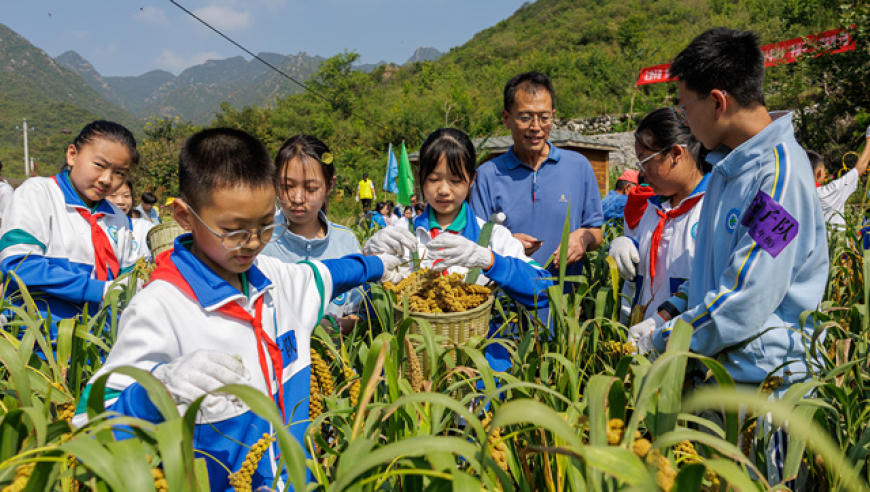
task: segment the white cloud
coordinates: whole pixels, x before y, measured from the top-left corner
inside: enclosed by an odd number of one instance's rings
[[[213,4],[205,7],[193,10],[193,13],[214,27],[222,31],[245,30],[252,26],[252,17],[249,11],[234,10],[234,9]]]
[[[169,22],[163,9],[155,7],[147,6],[148,7],[143,7],[134,15],[134,19],[143,23],[162,26],[168,26]]]
[[[157,67],[177,74],[190,67],[196,65],[206,62],[207,60],[224,59],[225,57],[214,51],[198,53],[187,55],[182,55],[168,49],[164,49],[161,54],[154,61]]]

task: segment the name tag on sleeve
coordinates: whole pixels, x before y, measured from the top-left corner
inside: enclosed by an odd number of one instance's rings
[[[759,190],[741,221],[742,225],[748,228],[748,233],[764,251],[768,252],[775,259],[789,243],[797,236],[799,229],[799,223],[793,216],[767,194]]]

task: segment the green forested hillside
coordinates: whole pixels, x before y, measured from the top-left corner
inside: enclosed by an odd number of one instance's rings
[[[98,117],[120,122],[134,131],[140,131],[143,125],[138,118],[105,100],[92,90],[79,75],[61,66],[42,51],[5,26],[0,23],[0,159],[4,164],[4,175],[16,177],[23,177],[23,136],[15,127],[22,126],[23,117],[37,130],[30,135],[30,155],[35,158],[41,173],[45,173],[59,165],[65,147],[82,126]]]
[[[569,118],[631,112],[638,118],[655,107],[669,104],[675,84],[634,87],[640,67],[667,62],[694,37],[709,28],[722,25],[759,32],[763,45],[848,24],[867,26],[867,7],[863,1],[851,0],[559,0],[538,0],[519,9],[513,16],[477,34],[473,39],[434,62],[415,63],[400,69],[382,67],[368,75],[349,70],[357,55],[349,52],[329,59],[308,83],[318,92],[285,97],[274,109],[253,108],[223,114],[214,122],[248,128],[275,147],[294,133],[310,133],[325,139],[339,152],[339,184],[349,190],[363,170],[380,174],[385,166],[384,153],[389,143],[403,142],[415,149],[430,131],[442,126],[456,126],[478,138],[503,132],[500,115],[502,87],[510,77],[522,71],[539,70],[553,77],[557,93],[557,116]],[[769,69],[767,79],[768,104],[771,109],[806,108],[819,102],[830,105],[836,100],[828,96],[840,89],[829,83],[823,87],[824,73],[836,72],[837,68],[824,69],[808,57],[803,63]],[[832,63],[853,63],[851,74],[868,73],[866,31],[858,54],[830,56]],[[816,130],[810,131],[806,118],[802,130],[817,148],[840,145],[851,136],[844,133],[828,140]],[[840,107],[831,106],[831,111],[859,113],[860,100],[837,100]],[[844,83],[857,83],[866,77],[852,77]]]

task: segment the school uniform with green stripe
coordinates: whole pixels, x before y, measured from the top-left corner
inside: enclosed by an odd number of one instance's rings
[[[310,335],[333,297],[384,275],[380,258],[355,255],[340,259],[287,264],[275,258],[260,256],[242,278],[246,292],[239,292],[190,252],[191,234],[185,234],[177,238],[173,252],[167,254],[182,281],[154,280],[135,296],[121,317],[117,340],[104,365],[91,381],[118,367],[133,366],[147,371],[198,350],[222,351],[240,357],[250,375],[249,385],[278,401],[278,385],[274,382],[275,369],[270,360],[264,361],[273,380],[267,382],[258,353],[258,343],[251,323],[224,314],[221,310],[225,304],[236,303],[253,316],[257,299],[263,298],[262,319],[264,335],[275,341],[281,353],[282,367],[280,371],[286,422],[290,431],[301,443],[308,421],[310,389]],[[198,414],[193,447],[206,456],[211,490],[231,491],[226,470],[238,470],[245,458],[248,448],[265,433],[271,432],[269,424],[248,409],[230,405],[222,414],[209,414],[205,409]],[[107,383],[106,409],[157,423],[163,419],[143,388],[130,377],[113,374]],[[280,451],[275,443],[264,457],[253,477],[253,488],[273,483]],[[73,423],[80,425],[86,421],[85,408],[80,407]],[[186,281],[193,296],[180,287]]]
[[[22,280],[43,316],[52,318],[51,339],[55,338],[56,321],[81,315],[86,305],[89,314],[94,316],[98,312],[107,286],[115,276],[131,269],[136,261],[130,219],[114,205],[102,199],[91,210],[86,206],[71,184],[67,170],[53,177],[34,177],[27,180],[16,190],[4,214],[0,234],[0,269],[6,278],[12,271]],[[107,236],[120,269],[116,272],[109,269],[108,281],[96,279],[95,255],[90,224],[79,214],[78,209],[85,209],[92,213],[103,214],[96,222]],[[12,279],[6,295],[15,304],[22,304],[17,285]]]
[[[829,269],[825,222],[815,188],[812,170],[805,151],[794,138],[791,113],[777,118],[762,131],[736,149],[717,149],[706,158],[713,166],[698,224],[695,255],[690,280],[681,287],[688,301],[673,296],[669,301],[684,313],[678,317],[694,326],[691,350],[704,355],[716,356],[737,382],[759,383],[774,369],[790,383],[806,377],[808,362],[805,348],[814,328],[810,319],[801,331],[799,319],[802,313],[819,307],[823,297]],[[767,227],[778,233],[775,227],[745,218],[751,203],[758,197],[779,205],[786,213],[777,212],[777,221],[789,214],[797,223],[797,234],[775,255],[770,252],[773,242],[759,244],[750,233],[754,226]],[[658,351],[664,351],[674,320],[653,332],[653,344]]]

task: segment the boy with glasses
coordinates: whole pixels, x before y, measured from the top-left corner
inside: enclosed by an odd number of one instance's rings
[[[227,384],[250,385],[275,400],[288,428],[301,444],[307,424],[310,389],[310,336],[332,298],[362,284],[398,273],[398,257],[352,255],[341,259],[286,264],[275,258],[257,256],[267,244],[280,238],[285,226],[274,222],[276,168],[262,142],[239,130],[217,128],[201,131],[186,140],[179,159],[179,198],[172,203],[176,221],[190,233],[177,237],[174,249],[160,255],[150,282],[131,302],[122,315],[117,340],[104,365],[91,381],[121,366],[133,366],[150,372],[166,386],[182,414],[200,396],[206,395],[196,419],[194,448],[206,456],[211,490],[232,490],[227,471],[239,471],[250,446],[264,434],[272,434],[271,425],[232,396],[212,392]],[[142,386],[127,377],[111,374],[107,386],[106,409],[157,423],[163,419]],[[253,473],[252,488],[272,484],[281,451],[274,444]]]
[[[772,119],[765,106],[763,87],[764,59],[755,33],[716,27],[700,35],[674,59],[670,74],[678,79],[678,109],[696,138],[711,151],[706,160],[713,164],[698,225],[695,255],[690,279],[680,289],[687,297],[673,297],[668,301],[676,309],[668,322],[647,320],[630,328],[639,346],[652,345],[655,351],[663,352],[677,318],[689,323],[693,329],[691,348],[696,353],[717,358],[736,382],[756,386],[770,375],[784,377],[784,384],[773,396],[781,396],[792,384],[807,378],[810,363],[806,351],[815,328],[811,319],[801,326],[801,313],[818,309],[824,293],[829,269],[825,224],[806,153],[795,139],[791,113]],[[784,447],[770,450],[769,483],[779,483]]]

